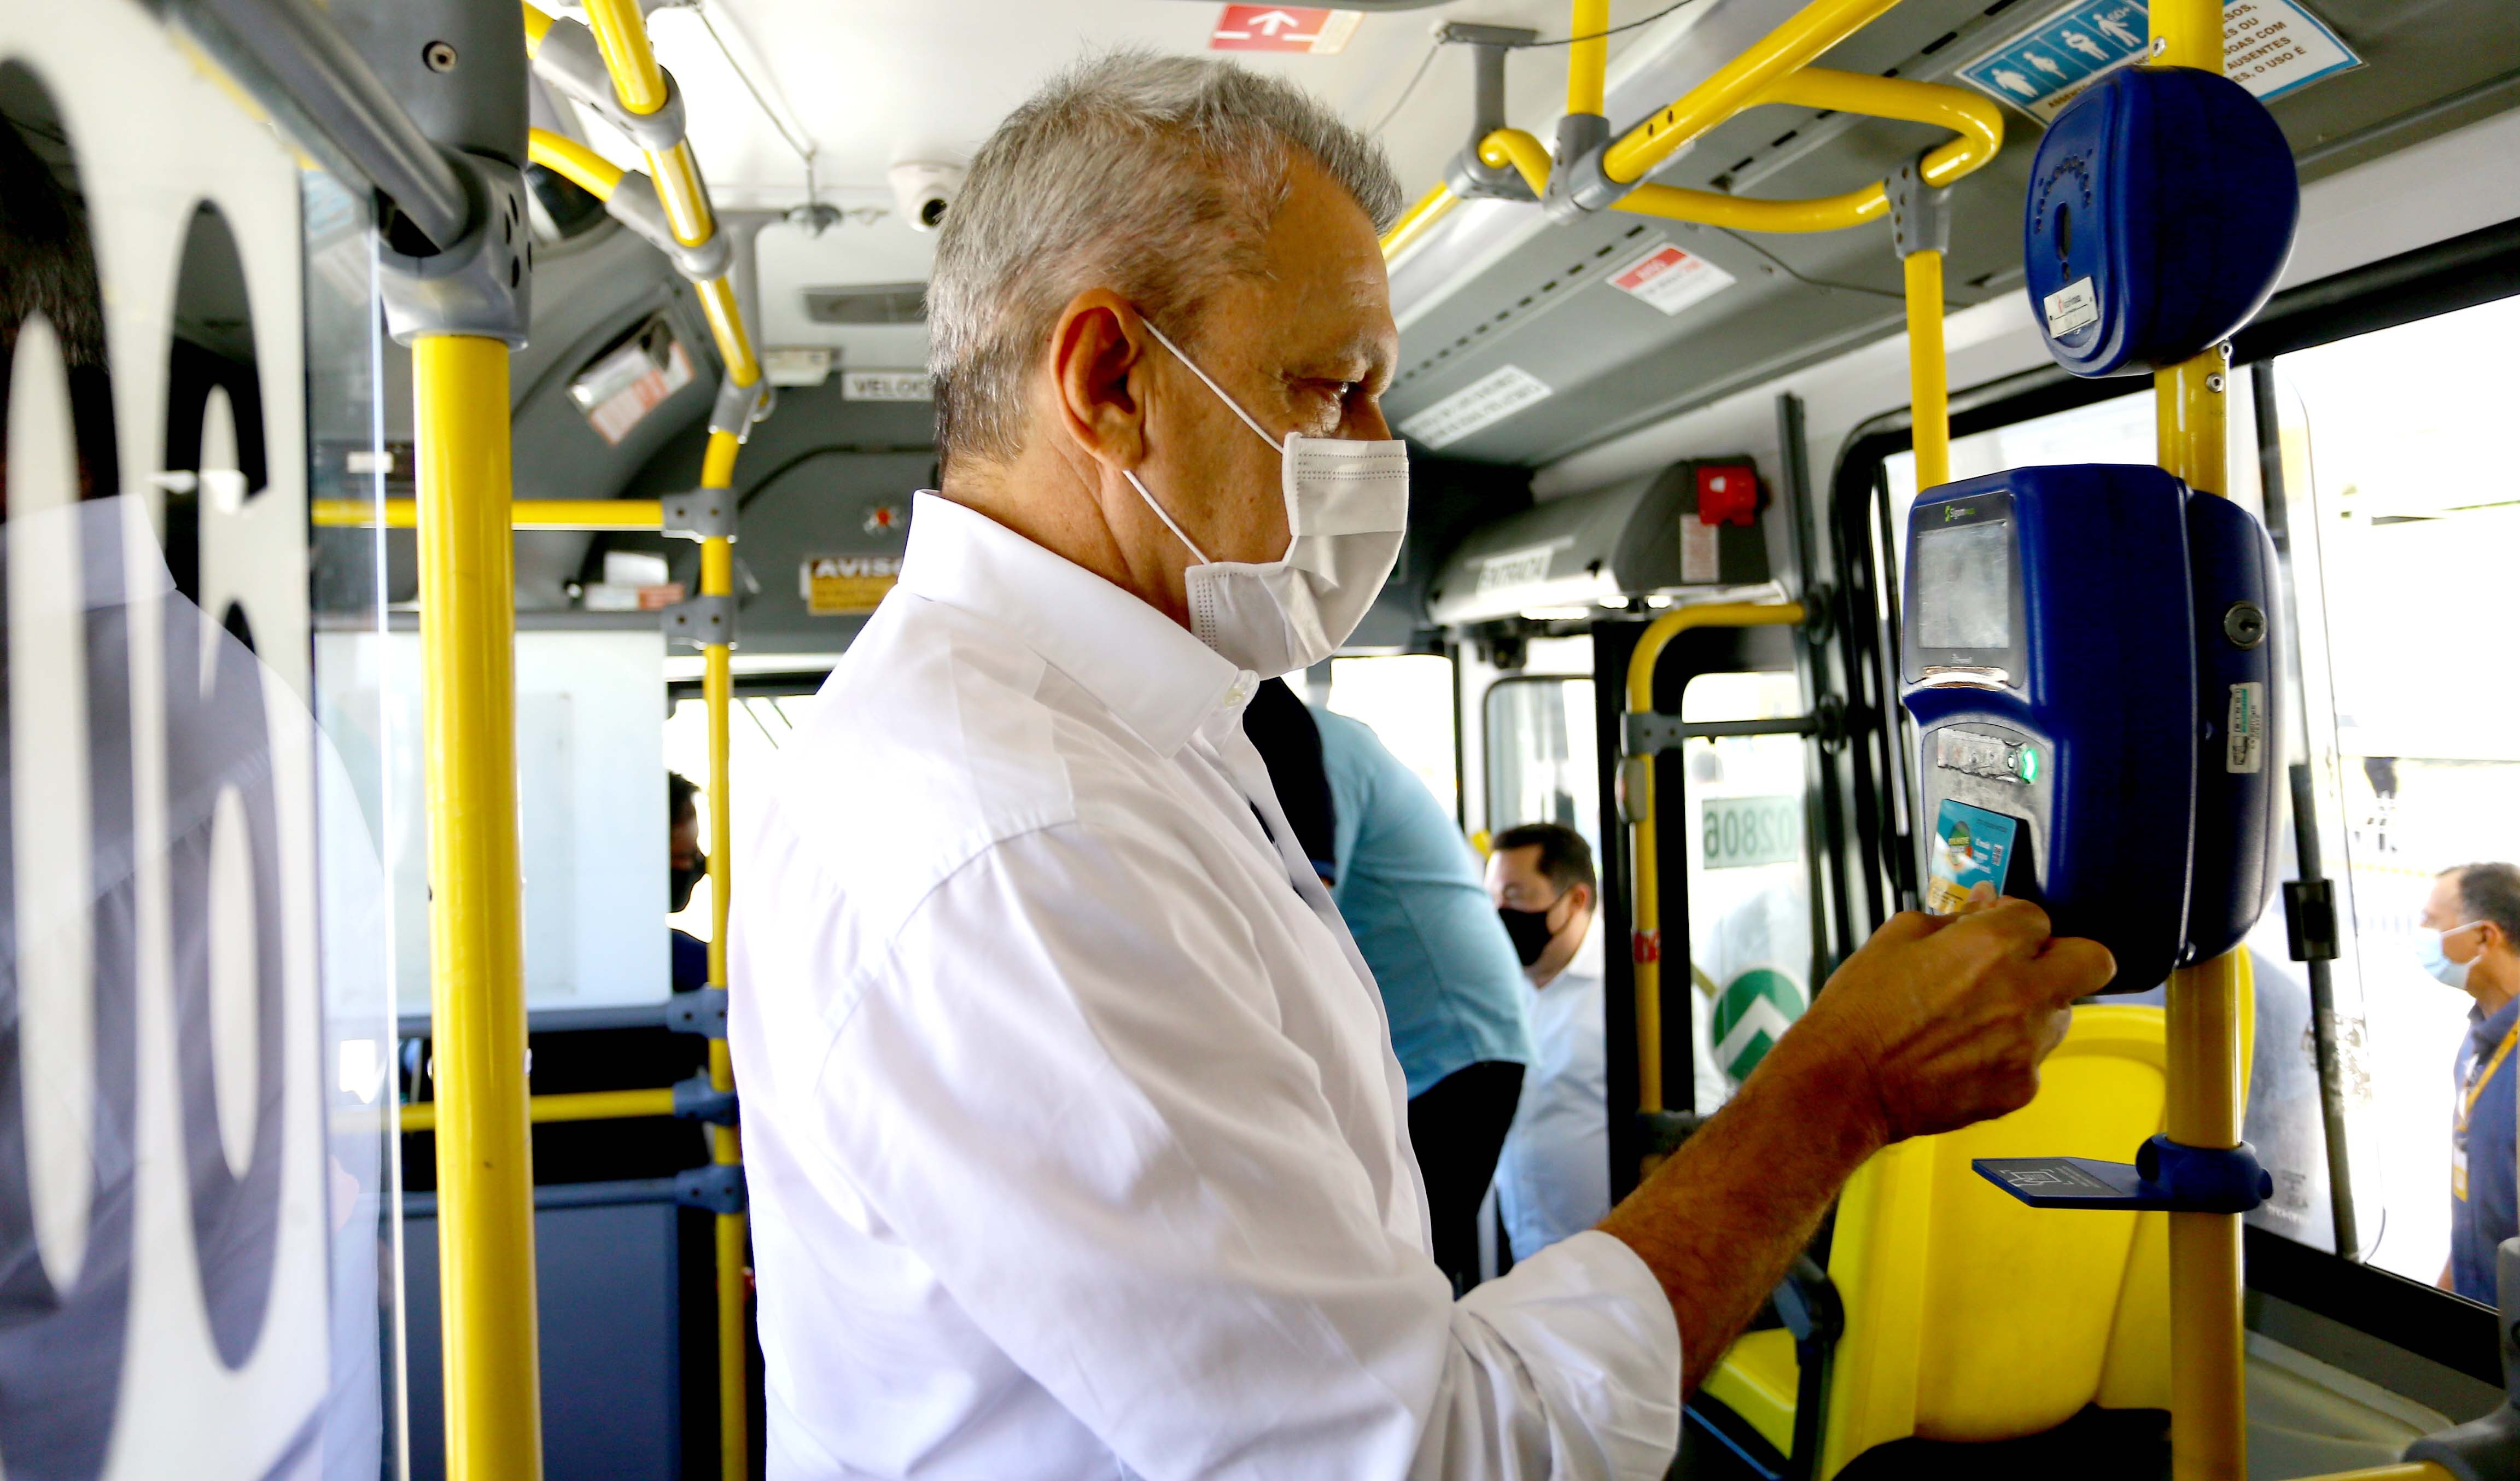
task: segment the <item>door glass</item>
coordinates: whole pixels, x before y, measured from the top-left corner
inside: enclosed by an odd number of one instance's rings
[[[2338,998],[2354,998],[2368,1023],[2348,1023],[2346,1081],[2360,1239],[2371,1262],[2426,1282],[2444,1278],[2458,1229],[2512,1233],[2512,1106],[2486,1106],[2469,1113],[2478,1138],[2465,1148],[2472,1199],[2457,1196],[2452,1142],[2473,1015],[2498,1010],[2520,975],[2506,947],[2453,989],[2424,970],[2423,955],[2440,941],[2424,919],[2442,871],[2520,859],[2520,690],[2507,677],[2513,572],[2520,569],[2520,469],[2508,452],[2508,424],[2520,383],[2505,347],[2520,331],[2520,299],[2506,299],[2284,356],[2273,365],[2300,592],[2306,726],[2344,925]],[[2461,918],[2511,913],[2499,899],[2451,900]],[[2481,1271],[2468,1269],[2461,1294],[2492,1299]],[[2473,954],[2478,932],[2449,943]]]
[[[1686,846],[1690,982],[1700,996],[1691,1006],[1697,1062],[1696,1107],[1702,1114],[1717,1105],[1745,1078],[1811,1000],[1812,906],[1805,828],[1806,740],[1791,734],[1693,739],[1680,752],[1686,771]],[[1681,699],[1684,722],[1795,717],[1804,711],[1800,681],[1791,673],[1703,673],[1690,680]]]
[[[1556,823],[1576,830],[1601,858],[1594,684],[1589,678],[1531,677],[1501,680],[1489,690],[1486,699],[1487,815],[1491,833],[1528,823]]]
[[[1404,654],[1331,659],[1328,708],[1368,725],[1390,751],[1427,785],[1447,814],[1459,817],[1452,661],[1434,654]]]

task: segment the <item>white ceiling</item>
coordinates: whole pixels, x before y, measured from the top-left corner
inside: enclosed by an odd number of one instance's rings
[[[892,215],[886,168],[901,158],[967,158],[1003,115],[1059,67],[1103,49],[1132,45],[1200,55],[1223,7],[1212,0],[929,0],[882,5],[865,0],[703,0],[708,18],[771,99],[815,146],[819,198],[830,205],[885,209],[873,223],[856,220],[815,238],[783,226],[763,233],[760,250],[765,343],[840,345],[851,365],[916,365],[923,359],[922,330],[837,330],[805,321],[798,290],[811,285],[923,281],[934,238],[911,231]],[[689,133],[719,205],[785,209],[804,201],[804,167],[722,55],[691,7],[660,6],[650,18],[655,49],[685,93]],[[1455,0],[1414,11],[1366,14],[1343,52],[1328,56],[1236,52],[1235,61],[1300,81],[1360,126],[1372,127],[1388,112],[1430,49],[1430,30],[1446,19],[1533,27],[1548,39],[1568,33],[1565,0]],[[1382,136],[1412,199],[1435,181],[1467,133],[1471,60],[1465,48],[1450,48],[1435,63]],[[1508,64],[1509,114],[1544,131],[1562,107],[1565,48],[1520,54]],[[587,119],[586,137],[621,163],[636,163],[636,151],[601,121]],[[1612,0],[1613,24],[1652,15],[1670,0]],[[1611,38],[1612,57],[1663,28],[1657,25]]]

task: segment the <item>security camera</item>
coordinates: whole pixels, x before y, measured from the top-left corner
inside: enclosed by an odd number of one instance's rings
[[[903,220],[915,230],[933,233],[941,226],[966,178],[966,169],[960,164],[935,161],[906,161],[892,165],[887,173],[895,202]]]

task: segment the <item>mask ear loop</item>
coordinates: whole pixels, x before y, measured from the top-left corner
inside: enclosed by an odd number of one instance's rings
[[[1244,409],[1201,369],[1176,346],[1152,322],[1141,315],[1141,322],[1152,337],[1198,379],[1269,446],[1284,455],[1283,443],[1270,435]]]
[[[1124,470],[1124,476],[1141,495],[1144,501],[1159,519],[1202,564],[1213,563],[1173,519],[1132,471]]]

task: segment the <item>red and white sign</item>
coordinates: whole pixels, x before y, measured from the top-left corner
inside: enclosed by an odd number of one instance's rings
[[[1214,28],[1209,43],[1212,50],[1334,54],[1343,49],[1361,22],[1361,12],[1309,7],[1255,4],[1227,4]]]
[[[1706,259],[1688,253],[1668,243],[1662,243],[1616,273],[1608,280],[1611,286],[1640,299],[1668,315],[1676,315],[1736,282],[1732,276]]]

